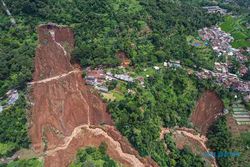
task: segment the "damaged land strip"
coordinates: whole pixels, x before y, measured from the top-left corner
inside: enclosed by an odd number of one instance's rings
[[[68,28],[52,24],[42,25],[38,27],[39,41],[39,46],[37,47],[35,61],[35,71],[33,75],[33,82],[29,83],[31,87],[30,97],[32,106],[29,121],[30,125],[29,134],[31,138],[33,148],[37,154],[43,155],[46,167],[59,167],[68,166],[74,159],[78,150],[83,147],[92,146],[98,147],[103,141],[108,145],[107,152],[111,158],[125,166],[158,166],[151,158],[141,158],[138,153],[120,133],[115,128],[110,115],[107,111],[107,106],[98,96],[92,93],[89,88],[85,85],[81,74],[81,70],[73,67],[70,62],[70,54],[74,46],[73,32]]]
[[[192,123],[198,128],[200,132],[204,135],[206,134],[208,129],[216,120],[219,116],[223,115],[223,113],[224,105],[222,101],[215,92],[211,91],[205,91],[199,99],[196,106],[195,111],[192,113],[191,118]]]
[[[179,137],[180,137],[179,135],[186,137],[192,144],[194,148],[195,147],[198,146],[203,152],[201,153],[208,153],[210,152],[205,143],[206,143],[208,139],[206,138],[207,137],[196,132],[192,129],[184,128],[175,128],[177,129],[162,128],[160,138],[163,139],[165,134],[171,133],[176,137],[174,137],[178,148],[181,149],[183,149],[185,145],[185,141],[184,144]],[[211,156],[210,158],[209,156],[207,160],[211,163],[211,166],[216,167],[217,167],[217,164],[215,158]],[[194,150],[191,151],[195,152]]]

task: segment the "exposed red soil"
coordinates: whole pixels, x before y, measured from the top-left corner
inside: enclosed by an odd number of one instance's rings
[[[205,91],[207,92],[204,92],[198,101],[194,112],[192,113],[191,118],[192,123],[199,129],[202,134],[206,134],[209,127],[216,121],[217,117],[223,114],[224,105],[222,101],[215,92],[209,91]]]
[[[42,25],[38,27],[39,41],[39,45],[36,50],[35,67],[35,74],[34,72],[30,96],[32,106],[30,120],[30,128],[29,132],[34,150],[38,153],[45,153],[45,166],[61,167],[66,166],[73,160],[79,148],[89,146],[98,146],[103,141],[107,143],[108,147],[108,154],[115,160],[127,166],[157,166],[150,158],[141,158],[138,154],[114,127],[110,115],[108,114],[106,106],[99,97],[91,92],[89,88],[85,85],[81,75],[81,70],[70,64],[70,53],[74,46],[73,32],[69,28],[52,25]],[[100,124],[105,125],[105,131],[100,128]],[[91,130],[90,126],[95,126],[96,130]],[[117,149],[113,149],[115,145]]]
[[[116,54],[118,58],[121,62],[121,66],[126,67],[128,67],[129,66],[131,62],[129,58],[127,56],[125,52],[121,51],[118,51],[120,52],[116,52],[118,53]]]
[[[78,128],[81,128],[77,130],[74,136],[66,147],[58,148],[55,152],[54,150],[46,152],[47,156],[45,160],[45,166],[54,166],[54,159],[58,160],[55,166],[67,166],[72,160],[74,158],[77,151],[75,148],[79,148],[88,146],[92,146],[97,147],[104,141],[107,145],[107,151],[108,155],[112,157],[115,160],[128,167],[133,166],[137,167],[150,166],[158,166],[150,159],[145,159],[141,158],[138,154],[132,147],[128,145],[126,140],[121,136],[117,130],[110,126],[100,127],[93,127],[95,126],[89,127],[85,125]],[[111,135],[111,133],[115,133],[115,135]],[[126,149],[122,148],[125,147]]]

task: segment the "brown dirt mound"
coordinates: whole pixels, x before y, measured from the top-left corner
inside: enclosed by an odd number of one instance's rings
[[[118,58],[121,62],[121,66],[126,67],[128,67],[129,66],[131,62],[129,58],[127,56],[125,52],[121,51],[118,51],[120,52],[116,52],[118,53],[116,54]]]
[[[50,24],[48,25],[42,25],[38,27],[39,39],[39,45],[36,51],[35,64],[35,71],[31,85],[30,99],[32,106],[30,119],[30,128],[29,132],[34,150],[38,153],[46,153],[45,160],[45,166],[53,166],[58,167],[67,166],[73,159],[77,151],[81,147],[90,146],[98,146],[103,141],[108,144],[108,153],[111,157],[127,166],[137,166],[134,162],[142,163],[145,166],[158,166],[150,159],[142,159],[136,152],[114,127],[111,131],[109,127],[106,132],[98,128],[94,131],[89,128],[93,125],[98,126],[101,124],[113,126],[112,118],[106,111],[106,104],[96,95],[92,93],[89,88],[85,85],[81,75],[81,70],[75,67],[70,64],[70,53],[74,45],[74,40],[72,31],[68,28]],[[116,133],[116,137],[112,135],[107,135],[110,131]],[[116,144],[117,150],[111,150]],[[86,128],[81,130],[82,125]],[[126,158],[130,155],[130,159]]]
[[[192,123],[200,130],[202,134],[206,134],[209,127],[210,126],[213,124],[219,115],[223,114],[224,105],[222,101],[215,92],[209,91],[205,91],[207,92],[204,92],[198,101],[194,112],[192,113],[191,118]]]

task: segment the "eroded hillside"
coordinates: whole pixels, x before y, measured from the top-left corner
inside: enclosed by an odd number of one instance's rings
[[[202,134],[206,134],[209,127],[214,123],[218,116],[222,115],[223,113],[224,105],[222,101],[215,92],[211,91],[205,91],[199,99],[196,106],[195,111],[192,113],[191,118],[193,124],[200,130]]]
[[[74,38],[73,33],[69,28],[59,26],[52,24],[42,25],[38,27],[39,41],[39,46],[37,47],[35,61],[35,71],[33,77],[33,82],[30,83],[31,87],[31,93],[30,93],[32,108],[30,122],[30,135],[33,147],[37,153],[44,153],[45,157],[45,166],[68,166],[75,156],[78,149],[82,147],[91,146],[99,146],[101,142],[105,142],[108,146],[107,151],[111,158],[127,166],[157,166],[151,159],[141,158],[138,154],[113,126],[111,117],[106,110],[106,104],[96,95],[90,92],[89,87],[85,86],[80,69],[70,64],[70,53],[74,46]]]

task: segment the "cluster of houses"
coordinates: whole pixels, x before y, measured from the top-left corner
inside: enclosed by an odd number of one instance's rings
[[[248,57],[243,55],[241,49],[236,49],[232,47],[230,43],[235,39],[229,34],[221,30],[221,28],[216,26],[212,26],[214,27],[208,28],[207,27],[200,30],[199,31],[199,35],[202,39],[204,41],[209,41],[213,49],[219,56],[223,54],[227,56],[234,56],[238,61],[243,62],[247,61],[248,59]]]
[[[210,42],[213,49],[219,56],[221,55],[225,55],[226,57],[230,56],[234,56],[240,63],[241,65],[239,69],[239,75],[244,76],[249,70],[243,63],[249,59],[241,53],[242,51],[238,49],[233,48],[230,43],[231,42],[233,41],[233,36],[232,38],[230,34],[223,32],[219,27],[213,26],[215,27],[208,28],[204,28],[200,30],[199,29],[199,34],[202,39],[202,40]],[[241,92],[250,92],[250,82],[245,82],[240,80],[237,75],[230,73],[229,72],[229,68],[231,64],[229,62],[225,63],[221,63],[217,62],[215,64],[215,70],[214,72],[209,70],[203,69],[199,72],[196,72],[196,75],[200,78],[210,78],[214,77],[220,83],[227,87],[231,87]]]
[[[233,74],[228,72],[228,69],[224,66],[226,66],[225,63],[220,63],[222,64],[221,66],[217,64],[215,67],[216,71],[215,72],[210,70],[204,69],[198,72],[196,72],[196,76],[201,79],[206,79],[215,78],[217,82],[222,84],[226,87],[228,88],[230,87],[234,89],[239,91],[240,92],[250,92],[250,82],[248,81],[241,81],[238,77],[237,75]]]
[[[233,40],[233,36],[232,38],[231,35],[222,31],[220,27],[214,26],[210,28],[208,28],[206,27],[198,31],[199,35],[202,39],[204,41],[208,41],[211,43],[212,47],[215,52],[224,54],[228,54],[230,55],[233,49],[231,45],[230,46],[230,42],[234,41]]]
[[[114,74],[110,72],[106,72],[102,69],[95,69],[93,70],[89,68],[86,69],[85,83],[88,85],[94,86],[95,88],[96,89],[102,92],[107,93],[109,91],[107,86],[104,84],[108,81],[116,80],[120,80],[126,82],[134,82],[134,78],[133,78],[127,74]]]
[[[18,91],[16,90],[10,90],[6,93],[5,97],[7,98],[1,98],[0,100],[0,104],[2,103],[1,100],[6,101],[6,102],[3,103],[5,104],[0,105],[0,112],[1,112],[5,109],[14,104],[16,104],[14,103],[18,100],[19,96]]]
[[[204,6],[203,9],[207,10],[208,13],[219,13],[223,15],[227,14],[227,10],[222,8],[218,6]]]
[[[109,91],[108,88],[105,83],[109,81],[116,80],[118,80],[130,83],[137,81],[141,84],[142,87],[145,87],[144,83],[144,77],[140,76],[139,76],[135,78],[131,77],[130,75],[126,73],[122,74],[114,74],[111,72],[106,72],[102,69],[95,69],[87,68],[86,71],[85,82],[88,86],[89,85],[96,87],[94,88],[102,92],[106,93]],[[170,60],[163,63],[164,67],[170,68],[174,68],[174,69],[182,67],[180,61],[178,60]],[[156,66],[152,67],[157,71],[160,70],[160,67]],[[146,77],[149,77],[149,75],[146,75]],[[146,69],[143,70],[146,71]]]

